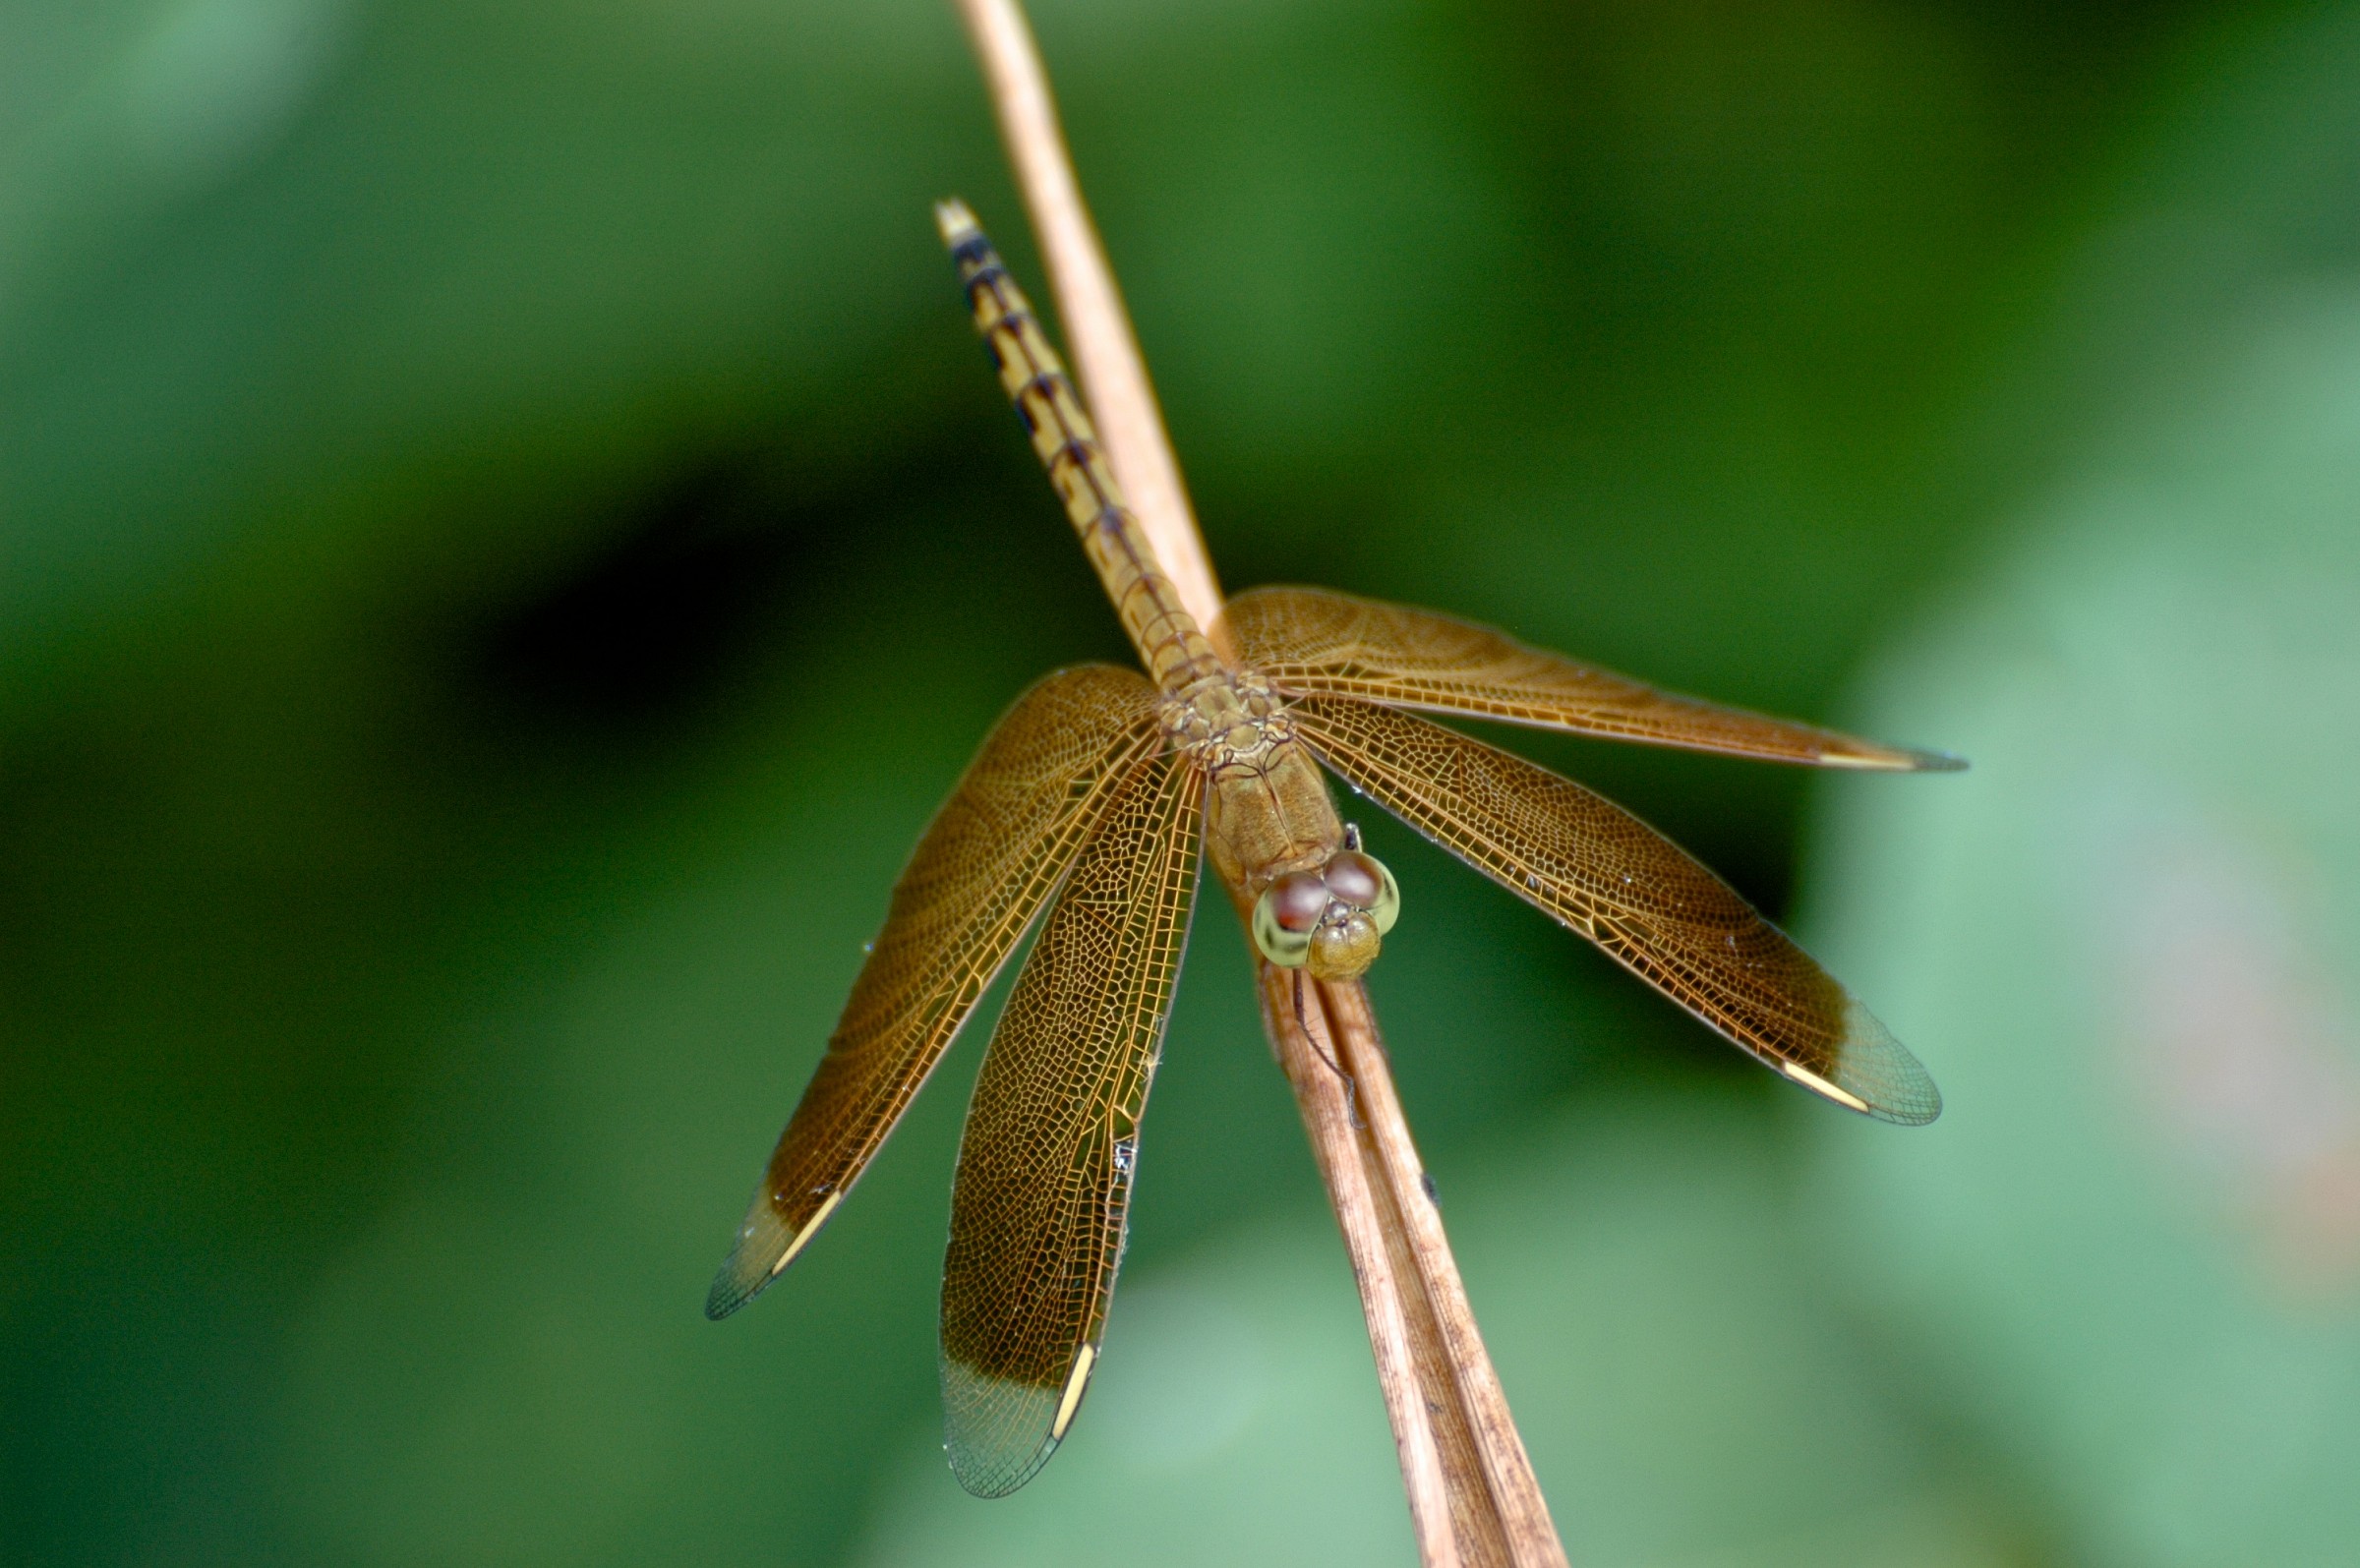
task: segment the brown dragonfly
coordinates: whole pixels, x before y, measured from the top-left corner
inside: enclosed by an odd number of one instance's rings
[[[1202,846],[1244,908],[1263,958],[1323,980],[1353,977],[1370,967],[1401,905],[1397,883],[1335,813],[1321,767],[1575,932],[1783,1075],[1851,1111],[1919,1125],[1939,1114],[1939,1093],[1918,1062],[1823,969],[1700,863],[1606,798],[1518,757],[1416,716],[1422,711],[1798,764],[1893,772],[1957,768],[1956,758],[1888,746],[1669,693],[1436,613],[1307,588],[1262,588],[1227,601],[1228,663],[1182,606],[1119,493],[1078,397],[1024,295],[962,203],[937,209],[979,333],[1148,672],[1086,665],[1044,676],[1001,719],[915,848],[826,1051],[779,1143],[706,1306],[716,1319],[743,1305],[797,1257],[837,1208],[1035,918],[1048,912],[994,1030],[964,1129],[945,1267],[940,1361],[950,1465],[969,1491],[1003,1496],[1032,1478],[1067,1434],[1095,1365],[1124,1241],[1140,1126],[1186,943]]]

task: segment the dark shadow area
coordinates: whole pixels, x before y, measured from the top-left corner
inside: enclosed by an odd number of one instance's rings
[[[675,726],[711,708],[754,650],[759,634],[795,597],[821,539],[851,530],[850,508],[869,500],[796,506],[788,494],[793,479],[761,454],[746,452],[694,461],[624,504],[603,544],[494,614],[476,635],[462,677],[463,688],[481,696],[487,723],[509,723],[582,741],[610,741]]]

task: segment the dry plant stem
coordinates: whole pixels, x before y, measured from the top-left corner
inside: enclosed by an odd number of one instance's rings
[[[1502,1532],[1504,1562],[1523,1568],[1565,1568],[1565,1556],[1477,1325],[1389,1072],[1389,1064],[1365,988],[1352,981],[1320,986],[1337,1064],[1351,1078],[1362,1121],[1361,1149],[1389,1201],[1389,1238],[1402,1254],[1402,1272],[1415,1283],[1416,1319],[1433,1323],[1434,1338],[1421,1358],[1431,1396],[1448,1394],[1452,1408],[1440,1423],[1454,1436],[1461,1423]]]
[[[1327,985],[1258,962],[1259,987],[1270,1042],[1295,1093],[1355,1271],[1425,1568],[1564,1568],[1565,1560],[1475,1324],[1400,1107],[1366,994],[1357,982]],[[1033,39],[1015,0],[956,0],[979,59],[1044,258],[1088,404],[1120,488],[1186,607],[1225,658],[1233,657],[1223,622],[1223,600],[1196,525],[1126,312],[1076,182]],[[1232,887],[1242,918],[1250,906]]]
[[[1353,1093],[1329,1059],[1332,1038],[1317,988],[1290,971],[1257,960],[1257,975],[1267,1031],[1298,1103],[1325,1185],[1330,1195],[1358,1285],[1383,1394],[1395,1438],[1413,1528],[1425,1568],[1457,1568],[1471,1560],[1459,1550],[1451,1484],[1421,1370],[1396,1248],[1389,1242],[1386,1209],[1361,1149]]]
[[[1365,991],[1358,982],[1301,984],[1299,1015],[1295,975],[1265,963],[1257,965],[1267,1027],[1296,1095],[1338,1216],[1359,1284],[1424,1561],[1489,1568],[1564,1568],[1564,1556],[1478,1331],[1403,1115]]]
[[[1078,185],[1034,40],[1016,0],[956,0],[982,67],[996,113],[1042,253],[1083,393],[1115,478],[1181,600],[1223,657],[1232,657],[1222,620],[1224,600],[1210,566],[1124,305]]]

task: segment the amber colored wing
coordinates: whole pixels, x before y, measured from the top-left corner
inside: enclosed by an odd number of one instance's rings
[[[1333,771],[1432,840],[1574,930],[1729,1038],[1795,1081],[1840,1104],[1882,1120],[1919,1126],[1940,1114],[1940,1094],[1920,1064],[1820,966],[1698,862],[1648,826],[1596,793],[1523,760],[1414,716],[1345,699],[1307,696],[1292,707],[1301,736]]]
[[[1243,662],[1287,693],[1343,696],[1397,707],[1474,717],[1652,744],[1826,767],[1898,771],[1950,770],[1965,764],[1944,754],[1898,748],[1672,693],[1516,642],[1500,631],[1436,613],[1310,588],[1265,588],[1243,594],[1227,603],[1226,623]]]
[[[1141,767],[1075,868],[1022,971],[994,1035],[970,1108],[956,1178],[943,1288],[941,1367],[949,1457],[960,1483],[978,1496],[1004,1496],[1032,1478],[1064,1439],[1095,1364],[1123,1246],[1140,1125],[1182,958],[1197,880],[1202,773],[1168,753]]]
[[[714,1281],[706,1311],[716,1319],[736,1309],[786,1267],[832,1213],[887,1134],[1046,899],[1112,807],[1123,783],[1163,746],[1154,719],[1154,689],[1136,672],[1094,665],[1052,673],[1029,689],[1001,720],[924,835],[895,888],[885,923],[857,978],[829,1045],[776,1148],[730,1255]]]

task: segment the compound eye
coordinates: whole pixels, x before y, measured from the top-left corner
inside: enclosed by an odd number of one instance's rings
[[[1317,876],[1297,872],[1281,879],[1264,892],[1255,905],[1251,927],[1256,945],[1268,960],[1283,967],[1298,967],[1308,961],[1313,932],[1329,902],[1327,889]]]
[[[1319,923],[1330,900],[1330,890],[1318,874],[1298,871],[1278,879],[1264,896],[1271,904],[1273,917],[1283,929],[1294,932],[1308,932]]]
[[[1342,902],[1368,911],[1380,934],[1389,932],[1398,916],[1400,901],[1398,886],[1388,869],[1373,856],[1347,849],[1330,858],[1324,877],[1328,891]]]
[[[1364,853],[1346,850],[1331,856],[1325,869],[1324,878],[1328,890],[1338,900],[1354,907],[1365,908],[1372,906],[1383,890],[1383,871],[1374,859]]]

